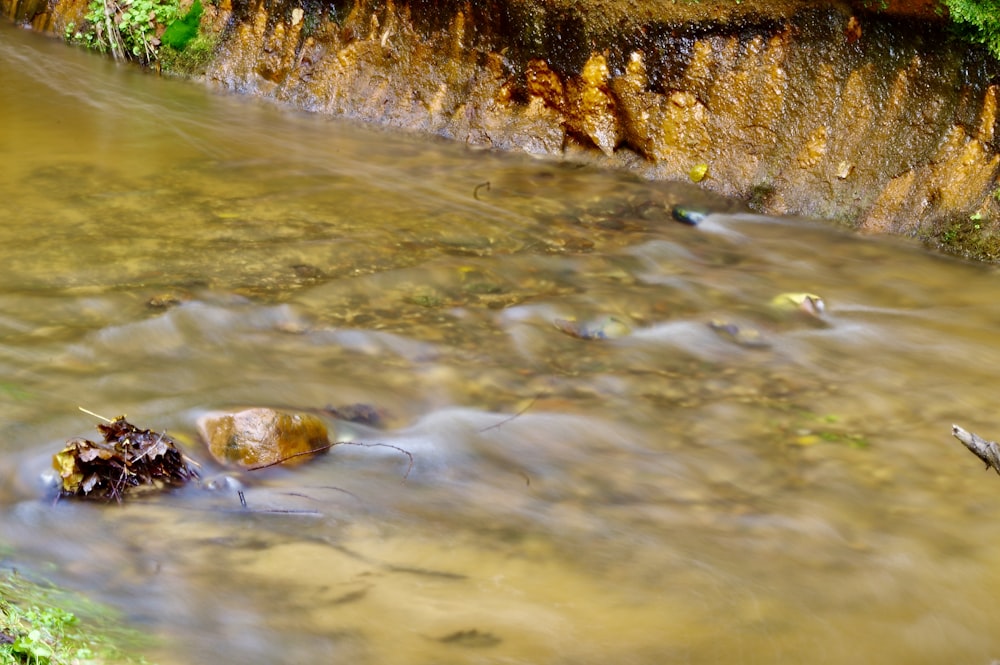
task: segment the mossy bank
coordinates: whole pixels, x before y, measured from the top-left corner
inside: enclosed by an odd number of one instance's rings
[[[120,619],[110,610],[43,582],[30,580],[11,570],[3,569],[0,573],[0,664],[6,665],[91,664],[95,665],[111,663],[144,665],[146,660],[128,652],[142,641],[137,635],[121,629]]]
[[[300,108],[439,135],[478,145],[581,159],[632,169],[652,178],[699,181],[707,189],[745,199],[762,212],[828,218],[867,231],[910,235],[952,251],[990,260],[1000,258],[997,115],[1000,65],[987,51],[957,37],[932,1],[871,2],[724,0],[653,2],[641,0],[491,0],[483,3],[367,0],[220,0],[204,7],[193,57],[164,57],[164,63],[238,92],[272,97]],[[60,35],[86,21],[87,5],[80,0],[0,0],[8,16]],[[190,16],[191,4],[183,4],[172,22]]]

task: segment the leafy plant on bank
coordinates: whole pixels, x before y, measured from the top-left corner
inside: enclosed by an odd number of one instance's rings
[[[161,45],[158,53],[161,70],[185,76],[203,75],[212,59],[219,38],[210,31],[203,33],[199,30],[201,17],[204,11],[200,0],[194,0],[187,13],[171,23],[161,36]]]
[[[163,25],[175,19],[179,10],[177,0],[92,0],[88,8],[87,20],[96,26],[99,47],[106,46],[116,59],[134,59],[147,64],[154,60],[159,41],[156,35],[157,25]]]
[[[110,54],[117,60],[133,60],[148,65],[158,60],[160,54],[161,38],[176,51],[183,51],[185,46],[197,36],[203,8],[200,0],[196,0],[188,12],[181,17],[180,0],[90,0],[84,23],[79,28],[71,23],[66,27],[67,40]]]
[[[956,25],[960,34],[969,41],[984,45],[996,59],[1000,59],[1000,6],[996,0],[943,0],[948,10],[950,18]]]
[[[161,37],[162,43],[169,46],[177,51],[183,51],[192,40],[197,37],[200,24],[200,20],[204,10],[200,0],[194,0],[188,12],[182,17],[177,18],[166,28]]]
[[[0,573],[0,665],[96,665],[109,662],[145,664],[146,660],[133,658],[122,651],[108,625],[112,621],[111,617],[83,622],[73,613],[55,603],[82,604],[56,589],[28,581],[14,573]],[[120,638],[124,643],[133,639],[131,634],[121,633]]]
[[[984,45],[994,57],[1000,60],[1000,3],[996,0],[937,0],[936,11],[942,15],[945,9],[956,33],[963,39],[969,42]],[[863,0],[864,5],[869,8],[874,7],[884,11],[890,6],[888,0]]]

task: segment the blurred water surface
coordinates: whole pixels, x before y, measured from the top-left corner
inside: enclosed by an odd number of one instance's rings
[[[121,609],[129,625],[156,638],[148,657],[159,663],[861,663],[983,663],[1000,657],[1000,482],[948,435],[954,421],[991,439],[1000,436],[994,389],[1000,366],[996,269],[931,255],[912,242],[856,236],[819,223],[754,216],[691,189],[575,165],[493,153],[346,124],[139,73],[3,24],[0,35],[0,451],[4,459],[0,536],[5,565],[35,572]],[[341,445],[310,465],[245,475],[246,509],[233,492],[190,488],[117,506],[50,501],[36,480],[67,438],[97,435],[79,406],[177,436],[210,476],[217,473],[194,436],[194,420],[206,410],[242,405],[312,408],[367,404],[384,414],[383,430],[329,419],[338,439],[397,448]],[[820,317],[773,306],[782,293],[817,293],[827,306]],[[678,203],[716,212],[698,228],[675,223],[669,210]]]

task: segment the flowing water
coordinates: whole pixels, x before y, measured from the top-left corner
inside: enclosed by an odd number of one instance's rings
[[[944,663],[987,664],[1000,656],[1000,481],[949,435],[953,421],[992,439],[1000,435],[995,385],[1000,374],[1000,305],[995,268],[935,256],[911,242],[857,236],[822,224],[756,216],[682,186],[648,183],[620,174],[375,131],[149,76],[0,24],[0,449],[3,461],[0,545],[5,566],[33,572],[121,610],[127,624],[155,638],[145,655],[158,663]],[[245,405],[315,408],[368,404],[383,414],[383,429],[327,419],[339,439],[394,447],[337,446],[316,462],[243,475],[245,508],[234,491],[191,487],[118,506],[50,499],[39,479],[67,438],[98,435],[81,407],[175,435],[209,475],[218,474],[194,436],[194,419],[207,410]],[[814,292],[827,303],[821,316],[775,308],[773,298],[787,292]],[[677,203],[716,211],[698,228],[676,223],[669,213]]]

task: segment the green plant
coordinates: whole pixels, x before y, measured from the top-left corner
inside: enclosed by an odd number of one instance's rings
[[[200,0],[195,0],[186,14],[170,23],[161,36],[161,43],[168,46],[180,52],[185,50],[187,46],[198,34],[203,8]]]
[[[974,43],[983,44],[995,58],[1000,59],[1000,9],[996,0],[942,0],[947,7],[951,19],[955,24],[962,37]]]
[[[130,659],[107,637],[94,632],[96,625],[85,627],[75,614],[52,604],[58,596],[63,602],[71,602],[69,598],[54,588],[31,583],[16,574],[8,574],[0,578],[0,665],[50,665],[74,663],[117,662],[145,662]]]
[[[955,32],[962,38],[969,42],[984,45],[994,58],[1000,60],[1000,5],[997,0],[938,0],[934,10],[941,16],[946,8]],[[877,3],[879,12],[888,9],[888,0],[863,0],[864,7],[873,8]]]
[[[6,627],[4,631],[8,641],[6,649],[9,653],[0,652],[5,661],[12,657],[12,662],[35,662],[42,663],[59,662],[57,651],[60,642],[66,631],[76,623],[76,617],[72,614],[53,608],[42,610],[36,607],[30,607],[23,611],[9,603],[3,609]],[[77,658],[91,654],[88,648],[86,654],[72,653]]]
[[[64,36],[67,41],[83,45],[89,48],[98,48],[94,42],[96,37],[93,31],[78,30],[75,22],[69,22],[65,28]]]
[[[104,52],[110,51],[116,60],[136,60],[146,65],[156,60],[160,41],[156,35],[159,26],[168,24],[176,18],[179,11],[179,0],[91,0],[88,6],[85,24],[78,29],[67,26],[67,36],[70,40]]]

